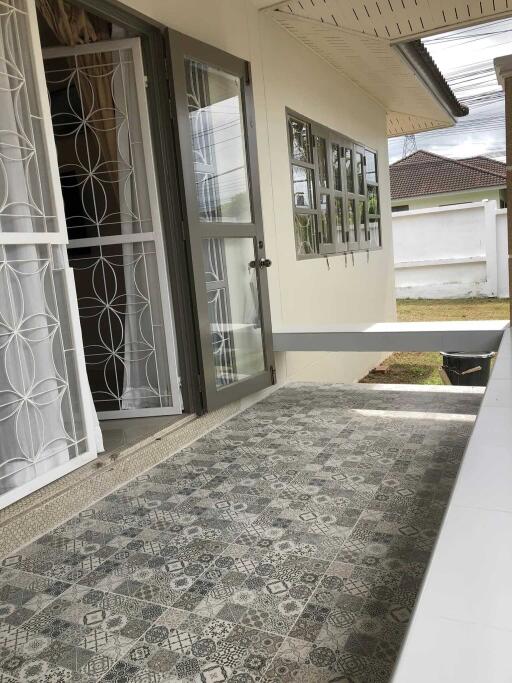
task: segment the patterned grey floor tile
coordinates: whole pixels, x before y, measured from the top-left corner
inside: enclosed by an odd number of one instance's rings
[[[34,542],[26,546],[17,553],[1,560],[0,569],[14,568],[71,582],[75,582],[99,566],[118,549],[124,547],[137,535],[141,533],[141,528],[107,522],[97,518],[94,509],[89,509]]]
[[[282,643],[282,637],[221,620],[206,618],[178,610],[170,609],[145,634],[120,662],[115,664],[102,680],[106,683],[135,683],[145,681],[203,681],[207,683],[221,683],[228,680],[234,683],[249,683],[259,681]]]
[[[0,622],[14,626],[20,626],[31,617],[50,603],[58,596],[70,587],[69,583],[10,568],[2,568],[0,572]]]
[[[217,541],[197,540],[181,544],[176,543],[177,536],[167,538],[160,534],[155,539],[153,530],[147,530],[125,548],[116,553],[96,569],[81,580],[81,584],[97,589],[111,592],[171,607],[182,594],[188,590],[210,565],[226,548],[226,544]]]
[[[40,682],[49,683],[109,681],[119,683],[221,682],[382,683],[388,681],[418,594],[471,427],[469,420],[433,420],[428,413],[475,414],[481,397],[474,395],[369,390],[359,387],[296,384],[285,387],[109,495],[64,524],[0,563],[0,683]]]
[[[303,609],[328,565],[326,561],[272,553],[259,552],[245,546],[232,546],[210,567],[173,606],[188,610],[206,617],[217,618],[275,633],[286,635]]]
[[[20,681],[34,680],[44,682],[58,680],[95,681],[112,666],[163,613],[166,609],[158,605],[75,585],[70,587],[18,628],[5,623],[0,626],[0,670]]]

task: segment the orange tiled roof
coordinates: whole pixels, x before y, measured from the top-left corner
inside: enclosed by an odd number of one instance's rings
[[[506,165],[496,160],[481,156],[464,159],[452,159],[422,150],[420,150],[390,165],[391,195],[392,200],[442,193],[458,192],[467,190],[491,187],[503,187],[506,183]]]

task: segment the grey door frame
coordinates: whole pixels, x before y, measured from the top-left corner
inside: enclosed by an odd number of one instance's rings
[[[200,377],[200,359],[196,320],[197,315],[194,304],[192,271],[190,258],[185,239],[184,216],[180,192],[181,180],[181,168],[177,147],[177,133],[172,123],[166,32],[165,26],[115,0],[67,0],[71,4],[78,6],[110,22],[118,25],[140,38],[145,72],[148,77],[146,90],[162,221],[163,234],[174,313],[174,319],[183,404],[185,412],[201,414],[205,408],[202,397]],[[164,74],[167,81],[163,88],[160,74]]]
[[[202,247],[202,241],[207,238],[252,237],[254,241],[256,263],[265,258],[265,250],[257,158],[253,97],[249,63],[214,47],[169,29],[168,33],[170,61],[173,86],[172,102],[178,130],[178,145],[180,150],[185,211],[185,218],[188,228],[188,240],[195,285],[195,301],[202,362],[202,387],[207,408],[214,409],[270,386],[275,380],[268,284],[266,268],[257,268],[264,357],[264,371],[249,378],[218,389],[215,382],[215,372],[212,350]],[[195,187],[193,155],[190,143],[190,126],[187,99],[185,68],[185,58],[191,58],[239,77],[243,87],[242,98],[252,214],[252,222],[247,224],[202,222],[199,218]]]

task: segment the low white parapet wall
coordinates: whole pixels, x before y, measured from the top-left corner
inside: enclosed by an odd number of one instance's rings
[[[358,323],[323,327],[288,326],[272,330],[274,351],[325,351],[329,352],[346,351],[366,352],[429,351],[462,351],[472,353],[482,353],[497,350],[504,332],[509,326],[509,320],[500,321],[466,321]]]
[[[509,683],[512,679],[512,664],[510,653],[512,634],[512,350],[511,332],[509,328],[504,334],[497,357],[474,428],[466,449],[452,495],[391,683]]]
[[[507,254],[507,210],[498,208],[495,200],[392,213],[396,293],[398,298],[453,298],[476,297],[508,297]]]

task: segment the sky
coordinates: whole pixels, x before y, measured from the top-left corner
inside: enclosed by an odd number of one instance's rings
[[[438,66],[460,101],[469,104],[470,114],[458,120],[453,128],[416,135],[417,149],[425,149],[448,157],[461,158],[481,154],[504,159],[505,142],[503,94],[494,74],[493,61],[495,57],[512,53],[512,18],[436,36],[423,41]],[[403,156],[404,137],[389,140],[390,162],[395,161]]]

